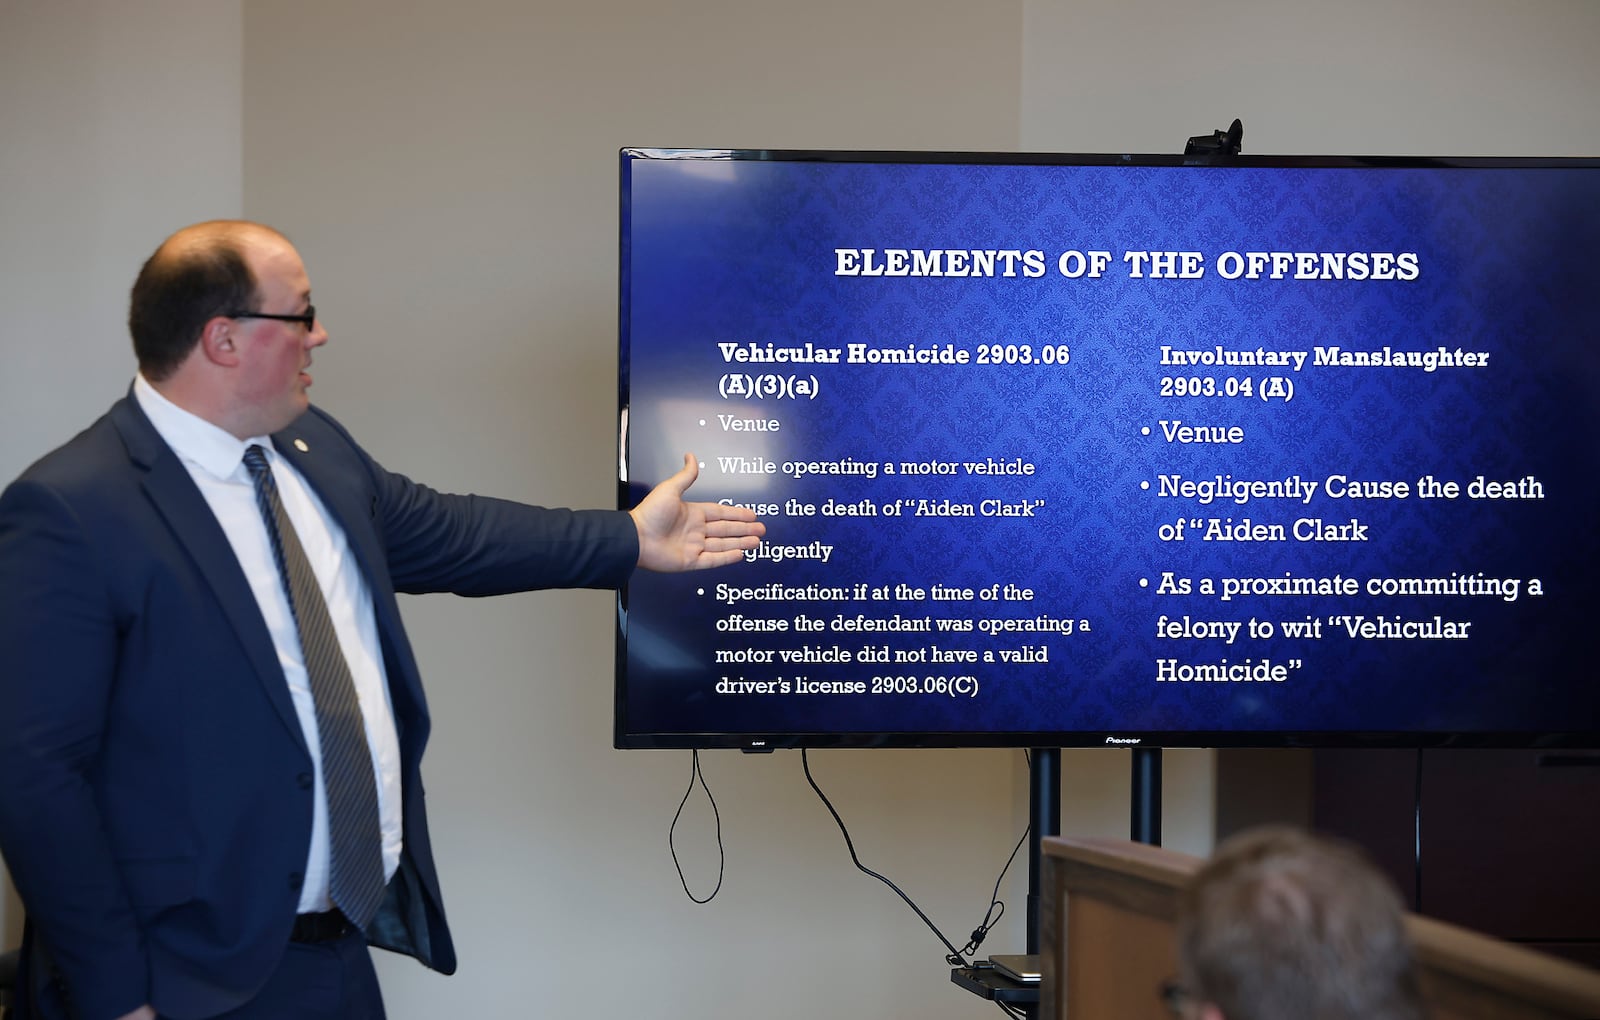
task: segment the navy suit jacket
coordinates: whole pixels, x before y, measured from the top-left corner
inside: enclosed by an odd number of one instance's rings
[[[150,1001],[165,1017],[205,1017],[238,1006],[262,984],[285,949],[297,907],[312,821],[312,765],[271,638],[228,540],[183,465],[129,396],[83,433],[33,466],[0,495],[0,846],[33,926],[85,1020],[114,1016]],[[638,559],[637,532],[624,512],[548,510],[495,499],[441,494],[383,469],[330,417],[314,408],[273,438],[337,519],[370,584],[402,755],[403,860],[368,939],[449,974],[456,967],[430,847],[420,767],[430,722],[418,671],[401,619],[395,592],[483,595],[551,587],[616,587]]]

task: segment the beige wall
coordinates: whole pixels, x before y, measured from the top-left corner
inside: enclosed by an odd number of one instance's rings
[[[1278,0],[1123,0],[1095,3],[1078,0],[1026,0],[1024,33],[1023,144],[1029,148],[1130,152],[1180,152],[1185,139],[1243,120],[1245,153],[1321,153],[1499,155],[1595,155],[1600,152],[1600,86],[1600,6],[1588,0],[1345,0],[1339,3],[1285,3]]]

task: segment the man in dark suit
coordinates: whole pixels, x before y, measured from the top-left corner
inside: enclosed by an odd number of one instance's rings
[[[429,843],[419,771],[430,720],[394,593],[492,594],[550,587],[618,587],[633,569],[688,570],[738,562],[764,530],[748,511],[682,500],[696,473],[693,459],[628,512],[552,510],[474,496],[444,495],[383,469],[307,397],[312,351],[326,342],[300,256],[282,234],[258,224],[227,221],[195,225],[170,237],[145,264],[133,289],[129,321],[140,370],[130,394],[81,434],[31,467],[0,495],[0,847],[29,915],[21,993],[26,1015],[103,1020],[125,1017],[383,1017],[368,943],[409,954],[446,974],[456,967]]]

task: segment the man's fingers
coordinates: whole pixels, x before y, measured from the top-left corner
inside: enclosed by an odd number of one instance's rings
[[[763,535],[765,531],[765,525],[753,519],[707,521],[706,528],[706,534],[710,537],[738,537]]]

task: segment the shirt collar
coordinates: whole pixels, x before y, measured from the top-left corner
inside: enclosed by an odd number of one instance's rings
[[[240,468],[245,450],[251,445],[262,445],[271,457],[274,451],[270,436],[256,436],[242,441],[225,430],[178,406],[160,393],[139,372],[133,384],[134,396],[140,407],[163,440],[183,461],[195,464],[218,479],[231,479]]]

